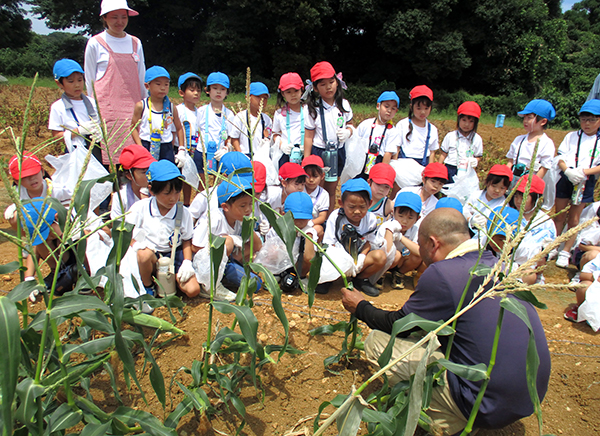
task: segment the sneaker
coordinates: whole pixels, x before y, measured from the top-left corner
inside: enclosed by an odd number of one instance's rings
[[[155,290],[153,285],[151,286],[144,286],[144,287],[146,294],[154,297],[155,295]]]
[[[553,260],[557,257],[559,252],[558,249],[559,248],[555,248],[549,252],[548,255],[548,261]]]
[[[556,261],[556,266],[562,268],[566,268],[569,266],[570,254],[569,252],[562,250],[559,254]]]
[[[580,272],[577,272],[570,281],[569,286],[573,286],[579,284],[580,282]],[[570,290],[574,291],[577,289],[572,289]]]
[[[354,286],[363,293],[368,296],[375,297],[379,296],[380,292],[368,279],[359,279],[357,278],[353,280]]]
[[[215,290],[213,297],[214,301],[235,302],[237,294],[231,291],[225,287],[222,283],[218,283]],[[204,286],[200,285],[200,292],[199,296],[210,300],[210,290],[206,290]]]
[[[404,289],[405,285],[404,284],[404,275],[398,271],[394,271],[393,273],[392,282],[392,287],[395,289]]]
[[[322,284],[318,284],[315,289],[315,293],[320,294],[326,294],[329,292],[331,283],[320,283]]]
[[[578,307],[579,306],[575,305],[565,311],[564,316],[565,319],[569,321],[575,323],[582,322],[584,321],[578,321]]]
[[[136,310],[140,310],[142,312],[141,313],[150,315],[154,312],[154,308],[150,306],[147,302],[143,301],[142,300],[141,309],[140,309],[140,303],[134,303],[132,307]]]

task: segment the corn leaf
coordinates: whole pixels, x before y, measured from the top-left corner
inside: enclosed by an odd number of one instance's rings
[[[219,269],[222,261],[225,247],[225,238],[220,236],[213,236],[212,240],[212,244],[210,249],[210,253],[212,262],[213,272],[213,286],[217,287],[216,286],[216,282],[218,278]]]
[[[109,376],[110,382],[111,387],[116,398],[120,405],[123,405],[123,402],[120,396],[114,369],[109,361],[105,362],[104,362],[103,366]]]
[[[237,306],[222,302],[215,302],[212,303],[215,309],[224,314],[229,314],[234,313],[239,324],[240,329],[244,338],[254,353],[258,350],[257,336],[258,322],[255,316],[250,308],[246,306]]]
[[[79,317],[84,321],[86,325],[90,326],[92,329],[110,334],[114,333],[114,329],[107,319],[101,312],[97,311],[87,311],[79,313]]]
[[[441,357],[438,362],[438,363],[451,372],[462,378],[473,381],[478,381],[483,380],[487,378],[487,367],[484,363],[480,363],[476,365],[464,365],[455,363]]]
[[[144,431],[153,436],[177,436],[176,430],[166,427],[155,417],[151,414],[147,412],[139,410],[135,410],[122,406],[112,413],[113,418],[121,419],[129,425],[137,423],[141,426]]]
[[[21,382],[20,382],[16,389],[17,394],[20,400],[20,404],[15,416],[21,423],[29,423],[32,419],[37,411],[37,408],[35,402],[37,398],[44,394],[45,388],[35,384],[33,378],[26,378]]]
[[[309,277],[307,289],[308,297],[308,304],[311,309],[314,303],[315,293],[316,286],[318,285],[320,276],[320,272],[323,259],[323,254],[319,251],[315,249],[315,255],[311,261],[311,266],[309,272]]]
[[[16,302],[22,301],[27,298],[31,292],[35,289],[41,292],[45,291],[45,287],[39,284],[35,281],[24,281],[15,286],[9,293],[7,296],[11,301]]]
[[[156,395],[164,409],[166,400],[166,393],[164,379],[163,375],[155,359],[151,353],[150,348],[143,341],[144,345],[146,358],[149,360],[152,366],[150,372],[149,376],[151,384],[156,394]]]
[[[517,292],[513,292],[513,295],[519,299],[530,303],[534,306],[540,309],[547,309],[547,305],[544,303],[539,301],[535,295],[530,291],[515,291]]]
[[[213,354],[217,353],[221,348],[224,341],[227,340],[231,342],[235,342],[239,341],[244,340],[244,336],[232,330],[228,327],[223,327],[225,328],[220,329],[215,337],[211,342],[209,352]]]
[[[69,362],[70,355],[74,353],[80,353],[88,355],[92,355],[106,350],[114,344],[114,336],[112,335],[79,344],[65,344],[64,349],[64,353],[62,361],[65,364]]]
[[[1,265],[0,266],[0,274],[8,274],[13,272],[19,269],[19,263],[18,261],[14,261],[7,264]]]
[[[65,295],[55,300],[50,315],[51,319],[55,319],[59,317],[68,316],[84,311],[98,309],[110,314],[111,312],[110,308],[101,300],[94,296],[75,295],[71,294],[72,295]]]
[[[345,404],[341,410],[336,422],[339,436],[355,436],[357,433],[362,420],[362,413],[365,407],[360,401],[358,397],[353,396],[351,401]]]
[[[111,265],[116,262],[120,263],[123,257],[124,257],[131,242],[133,229],[134,228],[133,224],[119,221],[115,221],[112,228],[111,233],[114,244],[108,256],[106,266]]]
[[[79,410],[73,410],[67,403],[63,403],[54,411],[50,417],[49,421],[50,433],[72,427],[81,421],[82,416],[82,412]]]
[[[20,337],[21,332],[18,312],[15,303],[6,297],[0,297],[0,341],[0,366],[2,369],[0,372],[0,385],[2,396],[2,401],[1,408],[5,434],[12,435],[13,421],[13,416],[12,405],[16,390],[18,379],[18,369],[21,358]]]
[[[241,416],[245,419],[246,413],[245,405],[244,404],[239,397],[235,395],[232,393],[230,393],[230,400],[235,409],[236,409]]]
[[[184,399],[185,398],[189,399],[189,400],[194,408],[199,411],[203,411],[207,409],[211,402],[206,402],[204,398],[198,392],[202,388],[189,389],[184,385],[178,381],[175,381],[185,395]]]
[[[99,424],[91,423],[86,425],[81,432],[79,436],[102,436],[107,434],[111,424],[110,422],[105,422],[107,423]]]
[[[182,400],[169,415],[165,421],[165,426],[175,429],[177,426],[181,418],[187,414],[193,409],[192,400],[186,396]]]
[[[348,322],[344,321],[341,321],[337,323],[332,325],[325,325],[317,327],[308,331],[311,336],[322,335],[330,335],[337,332],[343,331],[347,328]]]

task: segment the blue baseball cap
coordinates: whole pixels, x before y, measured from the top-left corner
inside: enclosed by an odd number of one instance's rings
[[[158,66],[153,66],[146,70],[145,77],[145,83],[149,83],[153,80],[157,78],[164,77],[170,79],[170,76],[168,72],[164,67]]]
[[[157,181],[166,181],[171,180],[176,178],[180,178],[185,179],[185,178],[181,173],[179,169],[175,164],[168,160],[163,159],[163,160],[152,162],[149,167],[146,173],[147,180],[150,182]]]
[[[437,202],[435,209],[444,208],[451,208],[455,209],[461,213],[462,215],[463,211],[463,207],[461,203],[458,199],[449,197],[444,197]]]
[[[44,204],[44,198],[40,197],[37,197],[32,199],[30,203],[25,204],[23,214],[28,231],[30,236],[33,237],[32,243],[33,247],[42,244],[47,238],[49,234],[51,225],[54,221],[57,213],[49,204]],[[35,228],[39,225],[39,234],[35,232]]]
[[[347,181],[342,185],[341,190],[342,196],[346,192],[356,192],[365,191],[369,193],[369,198],[372,198],[372,192],[370,187],[366,180],[360,178],[357,179],[351,179]]]
[[[399,98],[396,92],[392,91],[386,91],[381,94],[377,100],[377,103],[380,103],[384,101],[395,101],[399,107],[400,102]]]
[[[268,88],[264,83],[260,82],[254,82],[250,84],[250,89],[249,91],[250,95],[258,96],[266,94],[266,95],[270,96],[270,94]]]
[[[227,180],[222,181],[218,186],[217,193],[219,204],[223,204],[231,198],[236,196],[243,192],[252,190],[252,177],[241,177],[238,175],[234,175],[231,179],[231,181]]]
[[[600,115],[600,100],[596,99],[591,99],[593,100],[586,101],[581,108],[579,112],[579,114],[584,113],[589,113],[595,115]]]
[[[503,206],[499,206],[492,210],[494,211],[488,216],[487,228],[490,236],[501,235],[506,236],[507,225],[515,226],[513,230],[513,237],[516,231],[516,226],[519,216],[519,211],[510,207],[505,207],[501,214],[500,212]],[[497,217],[493,229],[491,229],[494,217]]]
[[[294,219],[312,219],[313,204],[310,196],[305,192],[294,192],[288,195],[284,203],[284,212],[292,212]]]
[[[230,81],[227,75],[223,73],[219,72],[212,72],[207,78],[207,80],[206,85],[209,86],[215,84],[219,84],[229,89],[230,85]]]
[[[79,63],[71,59],[64,58],[59,60],[54,64],[53,71],[53,75],[55,80],[66,77],[70,76],[72,73],[77,72],[84,74],[83,70]]]
[[[418,214],[422,211],[422,201],[419,195],[415,193],[411,192],[400,192],[396,197],[394,204],[394,208],[400,207],[404,207],[402,206],[408,207],[414,211]]]
[[[193,78],[198,80],[198,81],[202,82],[202,80],[199,76],[194,73],[190,72],[187,72],[179,77],[178,82],[178,88],[180,89],[183,84],[189,79]]]
[[[548,121],[553,121],[556,115],[556,111],[551,103],[545,100],[541,99],[536,99],[529,102],[522,111],[518,112],[518,116],[524,116],[530,114],[534,114],[542,117],[548,119]]]
[[[231,151],[233,152],[228,152],[221,158],[220,163],[220,172],[225,175],[230,175],[235,171],[244,168],[252,168],[252,164],[249,158],[244,153],[236,151]],[[246,175],[252,173],[241,173],[238,175]]]

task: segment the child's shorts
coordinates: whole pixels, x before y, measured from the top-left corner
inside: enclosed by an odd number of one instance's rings
[[[345,146],[341,146],[341,147],[337,149],[338,161],[338,178],[340,174],[341,174],[345,164],[346,158],[346,153]],[[314,155],[321,157],[325,151],[325,150],[326,149],[313,146],[311,154]]]
[[[167,143],[161,143],[159,155],[159,160],[168,160],[175,164],[175,156],[172,141]],[[143,146],[150,152],[150,141],[141,140]]]
[[[180,246],[176,249],[175,254],[174,269],[176,273],[177,273],[184,259],[183,252],[183,248],[184,247]],[[171,256],[171,250],[170,250],[166,252],[156,252],[157,259],[160,257],[166,257],[170,258]]]
[[[457,173],[458,169],[457,166],[448,164],[444,164],[446,167],[448,171],[448,184],[451,183],[453,183],[453,178]]]
[[[564,174],[565,173],[561,172],[561,177],[556,185],[556,198],[566,199],[570,199],[572,196],[574,187],[573,185]],[[581,203],[589,203],[593,202],[594,191],[596,180],[596,176],[589,176],[586,182]]]
[[[201,149],[197,149],[194,151],[193,158],[196,167],[199,174],[204,174],[204,164],[203,153]]]
[[[232,259],[228,259],[221,283],[227,288],[235,292],[239,289],[242,279],[245,275],[244,267],[238,262]],[[259,276],[251,272],[250,277],[256,279],[257,286],[256,291],[257,293],[262,287],[262,281]]]

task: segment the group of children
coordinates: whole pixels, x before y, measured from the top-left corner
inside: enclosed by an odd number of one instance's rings
[[[111,218],[123,216],[137,228],[132,246],[136,250],[142,282],[148,293],[153,291],[152,276],[159,256],[169,256],[176,219],[180,228],[175,261],[180,289],[190,297],[206,291],[208,284],[196,279],[193,256],[208,246],[209,233],[226,238],[227,262],[219,295],[228,300],[244,278],[243,261],[251,252],[241,241],[241,227],[244,217],[254,213],[258,218],[252,239],[253,253],[259,252],[263,241],[275,235],[258,205],[265,203],[278,213],[292,212],[300,232],[298,242],[304,275],[314,251],[312,241],[341,247],[352,257],[355,286],[369,296],[378,295],[377,281],[387,269],[404,273],[424,270],[417,243],[418,226],[424,217],[436,207],[454,207],[462,211],[476,239],[498,249],[502,230],[489,241],[484,237],[494,215],[490,212],[503,206],[508,189],[518,186],[511,205],[518,209],[525,200],[525,220],[534,220],[526,251],[515,256],[522,261],[541,249],[564,229],[576,227],[585,204],[592,202],[596,174],[600,173],[600,152],[597,147],[600,124],[600,100],[587,101],[579,111],[581,130],[567,134],[556,155],[554,144],[544,131],[557,114],[550,102],[543,100],[531,100],[520,113],[526,133],[517,137],[510,146],[506,165],[494,165],[489,171],[481,190],[474,192],[464,203],[438,199],[441,188],[477,166],[483,154],[483,143],[477,129],[482,110],[476,102],[466,101],[457,108],[457,129],[447,134],[440,147],[437,128],[428,120],[434,102],[433,91],[425,85],[415,86],[409,94],[409,116],[392,124],[401,102],[396,92],[384,91],[377,100],[377,116],[366,120],[354,128],[352,108],[344,96],[345,83],[329,62],[319,62],[313,66],[307,86],[296,72],[285,73],[279,80],[276,109],[272,119],[264,111],[271,92],[262,82],[252,82],[249,89],[249,109],[235,114],[223,104],[231,88],[228,76],[218,71],[208,75],[204,89],[200,76],[189,72],[178,78],[178,91],[184,102],[175,107],[168,98],[170,75],[162,66],[150,67],[145,76],[148,97],[132,107],[131,144],[123,147],[118,158],[122,189],[113,195]],[[94,101],[83,94],[84,72],[76,62],[63,58],[54,66],[54,76],[64,95],[51,107],[49,127],[53,135],[64,139],[66,152],[103,139]],[[339,208],[335,199],[340,177],[346,161],[346,143],[354,134],[366,144],[364,164],[358,175],[342,184]],[[181,167],[187,159],[192,159],[205,187],[207,170],[234,178],[217,177],[218,187],[198,193],[192,202],[191,188],[182,181]],[[556,186],[556,212],[571,204],[570,210],[551,220],[541,212],[533,216],[553,169],[560,172]],[[422,184],[418,186],[398,186],[396,170],[390,163],[411,159],[422,166]],[[27,177],[21,174],[22,198],[60,195],[28,187]],[[573,236],[558,254],[557,265],[566,268],[577,239]],[[594,259],[588,246],[600,246],[600,241],[586,239],[577,246],[586,262]],[[523,280],[531,284],[544,278],[534,271]],[[197,108],[202,91],[208,95],[210,103]],[[258,149],[268,150],[268,160],[255,158]],[[522,197],[529,177],[532,181],[528,199]],[[268,172],[277,173],[280,179],[266,183]],[[317,292],[327,292],[329,284],[320,282]],[[257,291],[263,282],[254,277]],[[183,192],[183,206],[176,205]],[[213,213],[209,225],[206,211]]]

